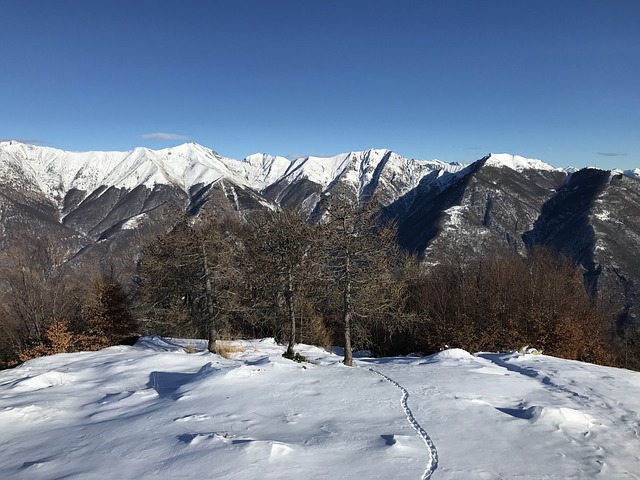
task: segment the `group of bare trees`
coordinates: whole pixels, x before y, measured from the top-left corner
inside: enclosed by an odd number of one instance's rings
[[[0,367],[12,365],[39,356],[56,353],[98,349],[121,342],[137,330],[131,312],[128,298],[119,282],[107,275],[95,273],[91,281],[83,281],[52,260],[47,253],[47,243],[38,244],[27,244],[20,248],[12,247],[10,256],[6,256],[0,270],[2,289],[0,293]]]
[[[399,251],[393,225],[384,225],[374,204],[360,205],[329,198],[323,206],[324,216],[312,225],[290,211],[252,212],[240,220],[203,213],[173,221],[169,231],[144,248],[136,272],[126,289],[110,275],[96,274],[92,282],[82,282],[46,258],[33,262],[34,254],[14,255],[2,271],[3,293],[0,297],[0,362],[6,366],[38,355],[105,347],[135,333],[209,339],[209,351],[216,352],[218,338],[273,336],[287,345],[287,356],[294,359],[296,342],[344,346],[344,363],[351,366],[354,349],[371,349],[375,354],[430,353],[449,346],[470,350],[508,350],[530,345],[553,355],[599,363],[614,364],[610,324],[586,292],[577,266],[547,250],[533,249],[525,258],[505,250],[469,255],[456,249],[441,257],[438,264],[426,266],[416,257]]]
[[[406,353],[413,351],[431,353],[447,346],[470,350],[508,350],[528,345],[561,357],[610,364],[614,362],[608,321],[584,289],[580,270],[573,263],[544,249],[533,249],[526,257],[500,250],[467,256],[455,248],[436,265],[426,267],[416,258],[398,250],[393,226],[384,225],[373,205],[356,205],[344,200],[324,205],[326,213],[318,224],[305,223],[296,213],[284,211],[254,213],[245,223],[187,218],[145,251],[140,271],[141,315],[150,331],[176,335],[208,336],[212,352],[218,336],[274,336],[287,344],[287,356],[293,356],[295,343],[338,344],[344,347],[344,363],[351,366],[353,349],[369,349],[379,354]]]
[[[272,335],[288,343],[286,356],[293,356],[295,343],[301,339],[310,343],[342,343],[345,348],[345,363],[351,365],[352,349],[370,347],[373,329],[392,329],[393,313],[399,311],[402,298],[397,287],[400,278],[399,253],[392,230],[382,226],[372,208],[362,208],[343,201],[329,206],[324,220],[316,225],[307,224],[296,213],[285,211],[254,212],[244,223],[212,218],[185,218],[174,228],[145,250],[140,269],[140,316],[147,330],[166,334],[208,336],[210,351],[216,352],[216,341],[220,335]]]
[[[482,255],[465,256],[462,252],[456,251],[443,259],[442,263],[418,274],[411,288],[410,307],[423,318],[416,336],[426,350],[435,350],[445,345],[460,347],[470,351],[504,351],[528,345],[551,355],[597,363],[612,364],[615,360],[611,351],[611,333],[606,317],[586,292],[580,270],[571,261],[543,248],[533,248],[525,258],[510,251],[496,251]]]

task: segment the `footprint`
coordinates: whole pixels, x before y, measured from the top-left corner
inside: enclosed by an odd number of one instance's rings
[[[385,441],[385,445],[390,446],[395,445],[396,443],[395,436],[391,434],[387,435],[380,435],[381,438]]]

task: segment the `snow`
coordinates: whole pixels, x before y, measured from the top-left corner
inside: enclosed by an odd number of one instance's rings
[[[462,223],[462,218],[465,211],[465,207],[460,205],[456,205],[444,210],[444,214],[448,215],[448,219],[447,224],[448,227],[459,227]]]
[[[121,227],[122,230],[132,230],[136,228],[140,223],[143,220],[147,217],[147,214],[143,213],[143,214],[136,215],[132,217],[123,223]]]
[[[486,166],[501,167],[506,167],[519,172],[533,169],[538,170],[562,172],[564,169],[556,168],[540,160],[527,158],[516,155],[506,154],[495,154],[491,153],[485,164]]]
[[[260,191],[277,182],[288,184],[305,179],[320,185],[324,191],[341,178],[360,192],[371,183],[381,179],[391,186],[399,185],[397,194],[401,195],[416,186],[424,176],[434,171],[455,173],[465,165],[449,164],[435,160],[411,160],[385,149],[371,149],[366,151],[345,153],[329,157],[306,156],[291,161],[283,157],[260,154],[251,155],[241,161],[224,157],[212,150],[194,143],[158,150],[139,147],[127,152],[68,152],[52,148],[28,145],[17,142],[0,142],[0,163],[5,177],[12,174],[18,179],[20,170],[50,198],[60,202],[68,190],[75,189],[90,192],[101,186],[130,189],[143,185],[150,187],[157,184],[169,184],[177,186],[188,193],[193,186],[208,184],[224,179],[240,187],[248,187]]]
[[[321,157],[311,156],[295,159],[282,177],[291,182],[300,178],[305,178],[320,185],[325,189],[337,177],[342,174],[348,165],[350,154],[346,153],[331,157]]]
[[[603,210],[600,212],[593,215],[601,221],[609,221],[611,217],[611,212],[607,210]]]
[[[290,167],[291,163],[288,159],[283,157],[258,153],[249,156],[244,159],[244,168],[240,170],[248,184],[253,186],[260,191],[278,180],[287,170]]]
[[[635,168],[637,169],[631,169],[623,171],[624,175],[634,178],[640,178],[640,168]]]
[[[140,147],[127,152],[69,152],[47,147],[39,147],[13,142],[0,143],[0,162],[17,164],[49,198],[57,199],[73,188],[90,192],[103,185],[119,188],[132,189],[140,185],[151,187],[157,184],[169,184],[176,185],[187,191],[194,185],[212,183],[223,177],[242,185],[246,184],[244,178],[232,169],[240,162],[222,157],[213,151],[193,143],[156,151]]]
[[[0,142],[0,163],[4,168],[8,165],[24,170],[49,198],[56,199],[73,188],[90,192],[103,185],[130,189],[140,185],[171,184],[179,186],[187,191],[195,185],[211,183],[223,178],[239,186],[245,186],[260,191],[279,181],[290,183],[303,178],[319,184],[324,191],[340,177],[360,191],[370,183],[382,177],[389,183],[402,184],[400,195],[414,187],[428,174],[438,171],[438,176],[460,172],[468,165],[433,160],[420,160],[408,159],[386,149],[373,149],[324,157],[312,156],[300,157],[292,161],[287,158],[258,153],[248,156],[242,161],[224,157],[212,150],[193,142],[160,150],[139,147],[127,152],[69,152],[53,148],[29,145],[14,141]],[[521,172],[529,169],[568,172],[572,169],[559,169],[539,160],[508,154],[490,154],[484,165],[509,168]],[[626,176],[640,178],[640,169],[623,171]]]
[[[298,479],[303,478],[483,479],[640,478],[640,373],[553,358],[544,355],[482,353],[474,355],[454,348],[429,357],[370,358],[358,356],[353,368],[342,366],[339,356],[316,347],[300,345],[298,350],[311,361],[302,365],[281,358],[284,348],[270,339],[233,342],[238,350],[228,359],[203,351],[207,342],[146,337],[132,347],[112,347],[101,351],[58,355],[32,360],[16,368],[0,372],[0,478],[22,479],[83,478],[161,479],[168,478]]]

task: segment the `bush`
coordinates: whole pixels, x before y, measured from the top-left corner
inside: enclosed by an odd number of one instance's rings
[[[20,362],[24,362],[33,358],[61,353],[68,353],[77,351],[83,349],[87,341],[87,337],[83,335],[74,335],[69,329],[69,325],[65,322],[55,321],[49,325],[46,331],[44,339],[32,346],[20,352],[19,357]]]
[[[284,352],[282,356],[295,362],[302,363],[304,363],[308,362],[307,358],[297,352],[292,353]]]

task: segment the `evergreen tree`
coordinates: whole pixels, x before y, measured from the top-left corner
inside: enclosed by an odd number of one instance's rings
[[[120,284],[111,278],[101,277],[93,282],[90,292],[91,298],[87,310],[89,329],[89,335],[96,345],[105,346],[117,344],[129,336],[135,333],[136,327],[129,306],[128,298]]]

